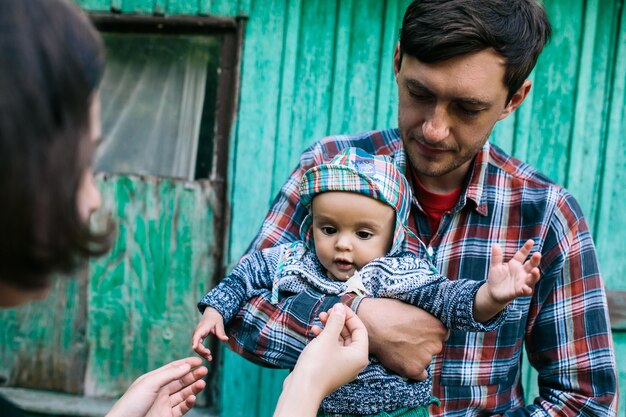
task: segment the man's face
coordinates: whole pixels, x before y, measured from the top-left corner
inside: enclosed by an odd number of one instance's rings
[[[375,259],[385,256],[390,249],[393,238],[395,222],[395,211],[389,206],[379,201],[364,195],[350,192],[325,192],[316,196],[312,202],[313,226],[313,238],[316,254],[321,263],[327,270],[329,278],[345,281],[366,264]]]
[[[400,59],[398,49],[394,58],[395,71],[399,94],[398,124],[409,161],[422,182],[432,191],[447,191],[460,186],[474,157],[486,142],[496,122],[508,116],[524,99],[530,88],[530,81],[526,82],[507,104],[508,91],[504,84],[505,59],[489,49],[475,53],[467,54],[437,63],[424,63],[406,54]]]

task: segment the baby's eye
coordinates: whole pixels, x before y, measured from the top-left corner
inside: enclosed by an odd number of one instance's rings
[[[365,231],[359,231],[355,234],[361,239],[368,239],[372,237],[373,235],[372,233]]]
[[[331,226],[323,226],[320,228],[322,232],[323,233],[327,235],[331,235],[337,232],[336,228],[335,228]]]

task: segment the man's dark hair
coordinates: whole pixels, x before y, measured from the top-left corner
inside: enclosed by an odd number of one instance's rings
[[[400,34],[400,55],[407,54],[427,63],[439,62],[458,56],[491,48],[506,59],[504,83],[509,93],[508,101],[522,85],[534,67],[539,55],[551,36],[551,27],[543,6],[535,0],[416,0],[411,3],[405,13]]]
[[[80,182],[91,162],[94,146],[89,137],[90,105],[104,71],[104,48],[100,37],[83,12],[67,0],[1,0],[0,8],[0,280],[25,289],[35,289],[47,285],[51,273],[71,271],[81,260],[107,251],[111,233],[93,234],[77,210],[77,192]]]

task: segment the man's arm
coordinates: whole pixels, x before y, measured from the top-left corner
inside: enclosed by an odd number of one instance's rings
[[[447,339],[449,332],[438,319],[423,310],[398,300],[382,298],[380,299],[366,298],[360,304],[357,314],[368,330],[370,353],[375,356],[388,369],[406,378],[417,380],[423,380],[427,378],[428,374],[426,370],[434,356],[441,351],[443,342]]]
[[[320,323],[317,319],[320,313],[328,310],[335,304],[339,302],[353,309],[360,299],[353,294],[341,296],[325,296],[312,290],[307,290],[301,293],[288,297],[276,304],[271,303],[271,291],[267,291],[249,300],[241,311],[228,323],[229,343],[232,350],[249,360],[263,366],[283,368],[293,368],[300,354],[309,341],[313,338],[312,328],[315,323]]]
[[[538,370],[539,395],[531,405],[508,412],[509,416],[535,415],[540,416],[556,415],[571,416],[615,416],[617,411],[616,369],[605,293],[599,271],[595,250],[587,225],[575,200],[565,191],[553,215],[550,231],[544,243],[543,250],[545,265],[543,275],[536,287],[536,305],[532,305],[529,314],[526,347],[530,363]]]

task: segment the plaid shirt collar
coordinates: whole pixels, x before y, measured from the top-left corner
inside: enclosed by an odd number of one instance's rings
[[[460,210],[466,206],[468,199],[474,203],[474,211],[483,216],[488,216],[488,204],[483,199],[483,192],[488,171],[488,167],[490,159],[490,153],[491,147],[489,142],[486,142],[482,149],[476,156],[473,163],[469,177],[469,181],[466,184],[464,192],[460,196],[458,204],[455,206],[454,211]],[[407,158],[403,147],[395,156],[396,165],[407,174],[405,174],[408,180],[413,183],[413,171],[411,165],[407,163]],[[415,196],[413,196],[413,204],[422,211],[423,210]]]

